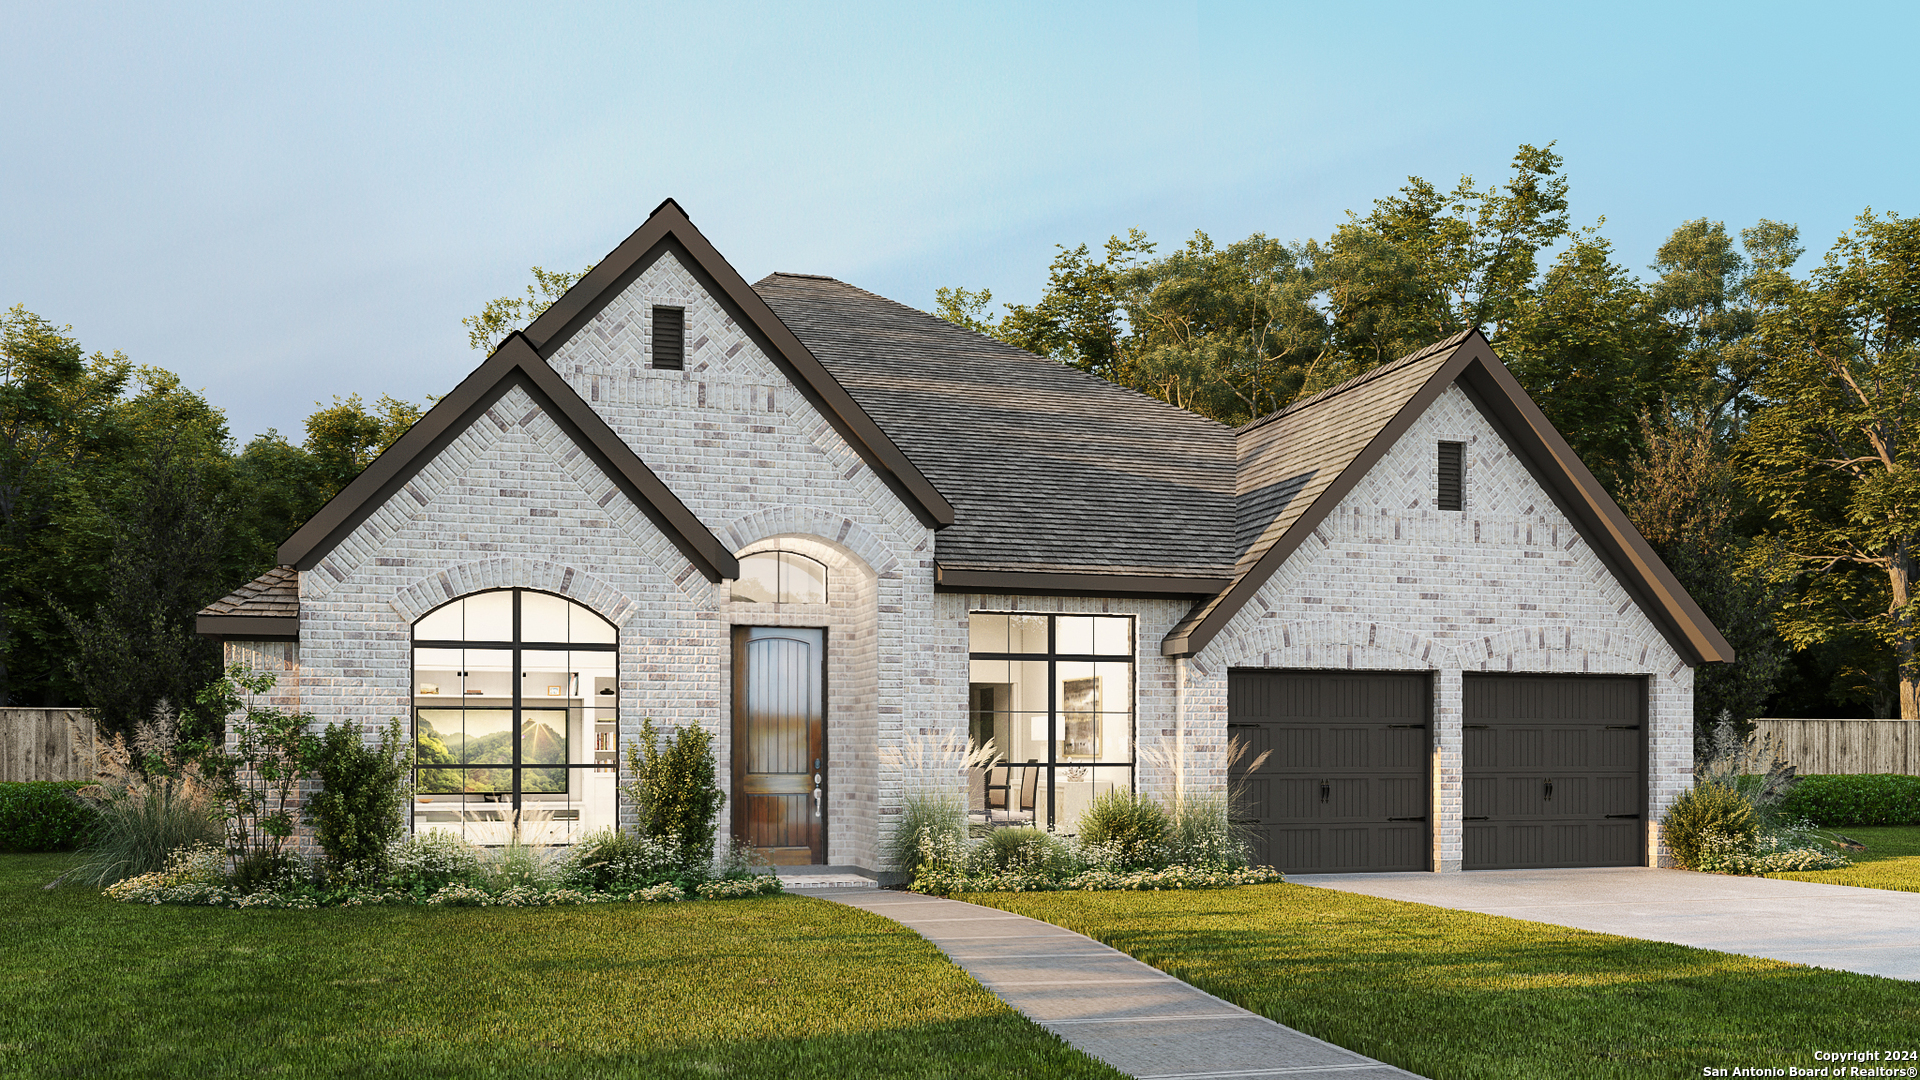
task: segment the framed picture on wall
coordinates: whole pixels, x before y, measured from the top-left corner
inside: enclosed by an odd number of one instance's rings
[[[1098,758],[1099,677],[1065,680],[1061,683],[1062,695],[1060,704],[1063,729],[1061,752],[1063,757]]]

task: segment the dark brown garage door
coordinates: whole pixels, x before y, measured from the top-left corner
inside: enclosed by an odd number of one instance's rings
[[[1631,677],[1466,675],[1463,684],[1464,768],[1463,869],[1638,865],[1644,861],[1645,740],[1642,679]]]
[[[1229,780],[1239,793],[1234,812],[1253,836],[1255,861],[1290,873],[1431,870],[1428,812],[1428,679],[1421,674],[1234,671],[1230,673],[1229,736],[1246,748]],[[1247,768],[1260,754],[1272,752],[1257,770]]]

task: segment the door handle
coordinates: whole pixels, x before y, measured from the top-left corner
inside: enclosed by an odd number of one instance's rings
[[[1553,798],[1554,786],[1554,781],[1550,778],[1545,781],[1544,795],[1547,802],[1551,802]]]
[[[817,820],[822,817],[822,774],[815,773],[813,779],[813,788],[812,795],[814,804],[813,817]]]
[[[1320,787],[1320,801],[1327,804],[1330,800],[1330,791],[1331,793],[1330,781],[1322,779]]]

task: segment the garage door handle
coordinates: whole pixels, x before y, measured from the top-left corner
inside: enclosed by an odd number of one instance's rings
[[[1320,802],[1325,803],[1330,802],[1330,782],[1322,779],[1320,787]]]
[[[1549,779],[1545,781],[1545,800],[1550,802],[1553,798],[1554,785],[1553,780]]]

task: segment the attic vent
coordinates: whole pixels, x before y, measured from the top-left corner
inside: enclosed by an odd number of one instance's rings
[[[684,308],[655,306],[652,310],[652,367],[658,369],[682,370],[684,366],[685,352]]]
[[[1438,484],[1437,501],[1438,509],[1445,511],[1462,511],[1463,481],[1463,443],[1442,441],[1438,445]]]

